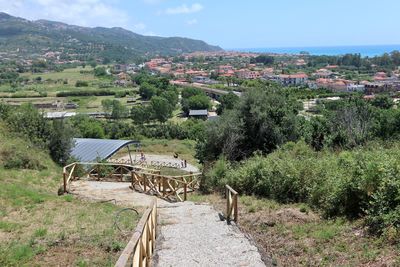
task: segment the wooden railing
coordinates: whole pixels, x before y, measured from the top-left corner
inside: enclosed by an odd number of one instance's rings
[[[143,168],[126,164],[114,163],[96,163],[76,162],[68,165],[63,168],[63,183],[62,187],[63,193],[68,193],[68,187],[71,181],[77,178],[82,178],[91,179],[99,181],[104,181],[108,180],[121,182],[124,181],[131,182],[131,171],[145,171],[149,173],[155,173],[159,174],[161,170],[147,169]]]
[[[115,267],[124,267],[128,266],[137,267],[151,266],[151,258],[153,254],[155,247],[155,243],[157,231],[157,204],[155,200],[150,207],[146,210],[138,224],[133,235],[131,239],[123,251],[115,265]]]
[[[181,176],[165,176],[158,174],[154,173],[140,172],[132,172],[132,189],[136,190],[140,192],[158,196],[158,197],[163,198],[170,201],[185,201],[187,198],[187,193],[193,191],[197,189],[199,185],[199,181],[198,177],[202,174],[198,173]]]
[[[160,174],[160,170],[143,168],[126,164],[114,163],[94,163],[76,162],[63,167],[63,183],[61,193],[67,193],[70,182],[75,179],[89,179],[97,181],[108,181],[131,182],[131,188],[140,192],[158,196],[159,197],[171,201],[185,201],[187,198],[187,193],[196,190],[199,186],[199,179],[200,173],[191,174],[180,176],[164,176]]]
[[[225,193],[226,195],[227,203],[226,208],[226,212],[225,216],[228,223],[232,220],[236,223],[237,223],[238,219],[238,193],[228,185],[226,185]]]

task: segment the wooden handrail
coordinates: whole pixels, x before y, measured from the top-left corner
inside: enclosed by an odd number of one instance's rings
[[[236,224],[238,221],[238,193],[228,185],[226,185],[226,197],[227,201],[226,212],[225,216],[229,224],[232,219]]]
[[[149,169],[135,166],[127,164],[113,163],[79,162],[75,162],[70,164],[63,167],[63,176],[62,189],[63,193],[68,193],[68,186],[70,182],[74,177],[74,172],[77,166],[96,166],[94,167],[103,166],[107,166],[118,167],[110,173],[106,178],[114,177],[117,176],[122,178],[125,172],[129,172],[133,170],[141,171],[145,171],[151,173],[155,173],[159,174],[161,170]],[[91,169],[87,174],[93,178],[99,178],[98,174],[92,174],[92,172],[97,170]]]
[[[202,173],[191,173],[186,175],[176,176],[165,176],[160,174],[160,170],[146,169],[126,164],[114,163],[102,163],[80,162],[76,162],[68,165],[63,168],[63,192],[67,193],[69,184],[76,176],[75,174],[78,166],[87,166],[91,168],[86,168],[84,176],[97,180],[103,179],[118,179],[118,181],[127,181],[123,178],[129,177],[131,181],[131,189],[140,191],[141,192],[151,194],[170,201],[185,201],[187,198],[187,193],[196,190],[199,185],[199,181],[198,177]],[[100,166],[110,166],[111,168],[100,169]]]
[[[151,266],[151,258],[153,254],[155,247],[155,243],[157,231],[157,204],[155,199],[150,208],[147,209],[140,220],[136,228],[132,237],[123,251],[115,265],[115,267],[125,267],[127,266],[138,267]]]
[[[158,196],[159,197],[171,201],[187,201],[187,196],[188,190],[194,191],[198,186],[198,182],[197,176],[201,175],[200,173],[181,176],[165,176],[158,174],[142,172],[132,172],[131,182],[132,180],[131,188],[140,192]],[[184,194],[182,199],[181,194]]]

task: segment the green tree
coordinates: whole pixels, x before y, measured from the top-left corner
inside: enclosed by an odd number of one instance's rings
[[[256,151],[260,151],[264,153],[270,153],[285,142],[297,140],[298,136],[297,129],[297,104],[291,100],[281,92],[270,88],[262,89],[258,88],[249,91],[244,94],[234,109],[223,113],[219,120],[212,122],[207,125],[204,139],[199,142],[197,149],[197,155],[201,161],[216,160],[221,154],[230,160],[239,160],[248,157]]]
[[[389,109],[393,107],[394,103],[393,99],[390,97],[386,95],[377,95],[371,102],[372,105],[379,108],[384,109]]]
[[[179,97],[176,91],[172,90],[168,90],[161,93],[160,96],[168,100],[171,105],[171,106],[175,107],[178,103],[179,99]]]
[[[98,67],[94,69],[94,75],[97,77],[102,77],[107,75],[107,72],[105,68],[103,67]]]
[[[96,68],[97,64],[95,60],[93,60],[89,62],[89,64],[92,68]]]
[[[239,97],[235,94],[231,92],[228,93],[228,94],[221,96],[221,98],[219,100],[220,103],[217,108],[217,112],[220,116],[224,110],[229,109],[229,110],[233,109],[235,105],[239,102]]]
[[[135,123],[141,125],[142,125],[149,122],[152,116],[152,108],[150,107],[145,106],[141,105],[142,106],[136,106],[132,107],[131,112],[131,117],[134,122]]]
[[[78,115],[70,119],[74,128],[78,130],[80,134],[77,134],[80,136],[84,138],[96,138],[101,139],[105,138],[105,135],[104,128],[101,122],[93,118],[91,118],[85,115]]]
[[[153,96],[157,94],[157,90],[158,91],[156,87],[146,82],[145,82],[140,86],[139,91],[139,93],[142,98],[146,100],[150,100]]]
[[[157,120],[162,123],[166,122],[172,115],[173,108],[167,99],[166,99],[162,97],[156,96],[151,99],[151,101],[150,105],[153,112],[153,117]]]
[[[67,162],[70,157],[70,155],[73,145],[73,139],[74,133],[72,127],[68,123],[63,120],[54,120],[52,124],[52,129],[50,137],[49,146],[50,155],[55,162],[61,165],[63,165]]]
[[[125,106],[121,104],[121,102],[117,100],[105,99],[106,100],[102,100],[102,102],[103,110],[108,113],[109,113],[110,118],[113,119],[117,120],[126,117],[128,114],[128,112]]]

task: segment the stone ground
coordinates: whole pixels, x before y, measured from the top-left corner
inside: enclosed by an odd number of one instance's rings
[[[244,235],[235,225],[227,225],[226,221],[221,221],[217,212],[209,204],[195,204],[192,202],[182,202],[172,206],[159,208],[159,215],[160,232],[156,245],[156,249],[153,261],[154,266],[164,267],[175,266],[249,266],[254,267],[261,266],[265,266],[257,249]]]
[[[180,159],[176,159],[172,156],[166,155],[146,154],[145,153],[146,160],[149,164],[152,161],[156,161],[167,162],[167,163],[171,162],[172,164],[176,163],[181,164],[181,160]],[[191,172],[196,173],[194,172],[199,172],[199,169],[195,166],[188,163],[186,168],[182,168],[180,169],[189,172]],[[124,156],[117,159],[129,160],[130,159],[128,155]],[[141,157],[138,155],[132,155],[133,159],[137,159],[137,160]]]
[[[159,232],[153,261],[153,265],[162,267],[167,266],[247,266],[255,267],[265,266],[257,249],[235,225],[227,225],[226,221],[221,221],[217,211],[208,204],[197,204],[190,202],[171,203],[157,198],[157,205],[159,209]],[[70,191],[79,197],[97,201],[115,200],[115,202],[126,206],[147,207],[155,197],[131,191],[128,183],[85,181],[80,180],[71,183]]]

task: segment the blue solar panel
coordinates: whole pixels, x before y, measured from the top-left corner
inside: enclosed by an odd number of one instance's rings
[[[95,139],[74,138],[74,145],[71,152],[71,155],[78,160],[82,162],[94,162],[99,159],[102,160],[108,159],[110,157],[120,149],[125,146],[132,144],[139,145],[140,143],[138,141],[126,140]]]

